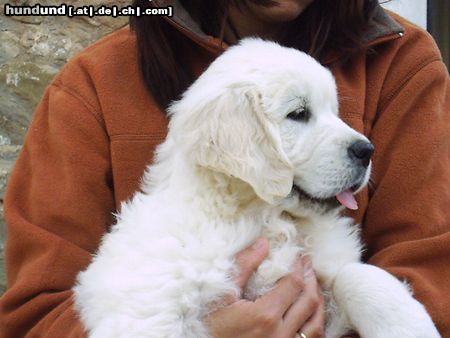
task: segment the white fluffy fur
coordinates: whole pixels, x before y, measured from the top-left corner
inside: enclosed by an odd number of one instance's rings
[[[239,292],[233,282],[236,268],[234,256],[259,236],[268,237],[271,247],[269,256],[254,275],[243,295],[251,299],[267,292],[279,278],[288,273],[295,258],[302,253],[311,255],[314,268],[323,287],[329,295],[326,337],[336,338],[353,329],[365,338],[431,338],[440,337],[423,306],[414,299],[403,284],[383,270],[359,262],[361,248],[357,227],[347,218],[339,217],[339,208],[329,209],[319,202],[302,198],[292,188],[294,183],[308,195],[318,199],[330,198],[356,182],[361,186],[367,183],[370,167],[363,173],[357,170],[347,154],[347,148],[353,141],[367,139],[343,123],[337,116],[338,104],[335,84],[332,74],[304,53],[255,39],[247,39],[238,46],[231,48],[215,61],[208,69],[171,108],[171,118],[167,140],[157,149],[156,163],[146,172],[141,191],[123,206],[116,225],[106,235],[88,270],[80,273],[74,290],[76,306],[91,338],[138,337],[207,337],[208,333],[201,320],[226,293]],[[312,112],[309,122],[294,121],[285,117],[299,107],[306,107]]]

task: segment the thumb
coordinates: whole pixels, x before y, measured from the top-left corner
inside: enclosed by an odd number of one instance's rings
[[[238,274],[235,279],[236,284],[240,289],[244,288],[253,274],[265,258],[267,257],[269,249],[269,245],[267,239],[263,238],[258,238],[252,245],[238,253],[236,256],[236,262],[238,270]]]

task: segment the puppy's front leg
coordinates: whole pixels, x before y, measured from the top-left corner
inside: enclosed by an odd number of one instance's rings
[[[351,263],[342,267],[335,279],[333,287],[333,294],[336,302],[346,313],[351,324],[363,338],[436,338],[440,336],[424,306],[411,296],[406,286],[389,273],[377,267],[360,263]]]

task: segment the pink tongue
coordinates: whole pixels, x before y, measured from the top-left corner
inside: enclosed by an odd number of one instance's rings
[[[352,210],[357,210],[358,208],[357,202],[356,201],[353,195],[350,190],[346,190],[336,195],[336,199],[344,206]]]

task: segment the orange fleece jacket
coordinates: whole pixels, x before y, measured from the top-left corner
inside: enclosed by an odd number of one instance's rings
[[[137,189],[145,166],[151,162],[154,149],[165,137],[167,124],[165,116],[145,89],[138,70],[135,36],[125,27],[86,49],[68,63],[48,87],[36,110],[22,150],[10,179],[5,201],[5,215],[8,226],[6,254],[8,289],[0,300],[0,336],[7,338],[32,337],[84,337],[83,329],[73,309],[71,288],[77,273],[87,266],[103,235],[113,221],[112,212]],[[358,52],[343,66],[336,58],[327,62],[336,77],[340,96],[340,115],[349,125],[368,136],[375,145],[372,185],[357,197],[360,207],[352,216],[363,225],[363,235],[367,248],[365,259],[410,282],[416,296],[427,308],[443,336],[450,338],[450,112],[449,77],[436,46],[427,34],[400,18],[396,18],[405,28],[403,37],[396,33],[388,34],[370,43],[375,53]],[[183,31],[191,46],[186,52],[186,62],[197,75],[221,52],[214,39],[200,40]]]

